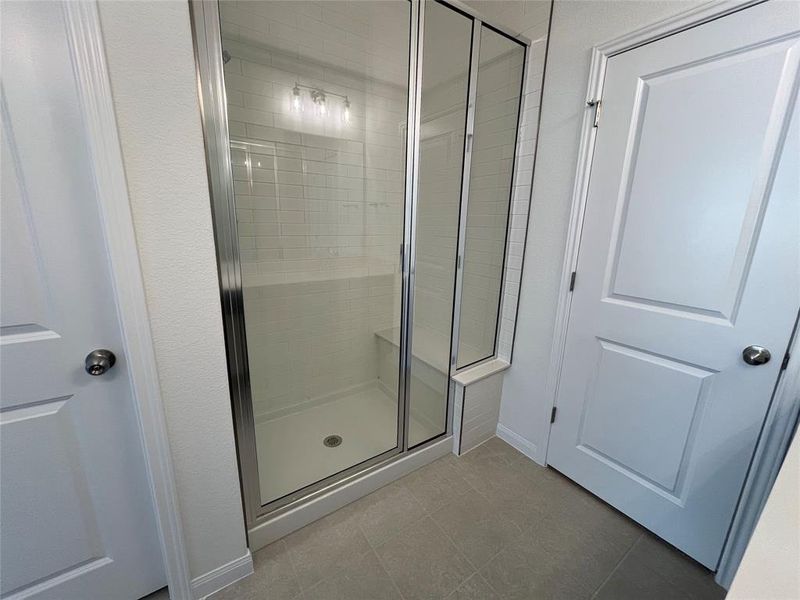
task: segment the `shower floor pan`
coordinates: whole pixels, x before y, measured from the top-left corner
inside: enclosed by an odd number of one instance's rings
[[[272,420],[255,424],[261,501],[265,504],[376,456],[395,447],[397,432],[397,403],[376,384],[330,401]],[[341,436],[341,443],[333,446],[324,444],[329,436]],[[431,429],[430,437],[438,433],[429,426],[415,421],[414,428]]]

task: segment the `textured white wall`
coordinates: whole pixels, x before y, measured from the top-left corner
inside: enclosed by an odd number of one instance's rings
[[[529,226],[512,367],[505,376],[500,424],[524,444],[527,453],[537,461],[544,463],[552,400],[545,394],[562,265],[564,256],[572,191],[576,167],[581,121],[584,114],[591,47],[648,24],[689,9],[701,3],[686,1],[558,1],[554,5],[545,78],[539,139],[534,178]]]
[[[800,437],[795,436],[743,558],[728,595],[728,600],[745,600],[761,598],[793,600],[800,597]]]
[[[247,554],[235,450],[220,308],[218,282],[188,8],[186,0],[100,3],[100,12],[115,105],[164,403],[191,575],[195,578]]]

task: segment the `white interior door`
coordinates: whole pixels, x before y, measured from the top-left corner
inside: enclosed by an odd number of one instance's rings
[[[800,3],[770,1],[612,57],[608,61],[564,359],[547,462],[711,569],[716,567],[800,306],[800,133],[797,96],[800,55]],[[767,364],[751,365],[743,360],[743,350],[752,345],[766,347],[773,356]]]
[[[2,11],[1,137],[2,151],[0,330],[0,573],[2,598],[106,600],[139,598],[165,585],[161,554],[110,275],[90,161],[61,5],[53,2],[3,2]],[[116,353],[116,365],[101,376],[90,376],[83,367],[88,352],[102,347]]]

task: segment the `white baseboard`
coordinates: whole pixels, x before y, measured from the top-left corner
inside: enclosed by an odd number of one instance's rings
[[[448,436],[443,439],[374,470],[304,504],[253,527],[247,532],[251,550],[255,551],[307,525],[437,459],[451,453],[453,444],[452,436]]]
[[[544,458],[539,451],[538,446],[532,443],[503,425],[498,423],[495,435],[513,447],[538,464],[545,466]]]
[[[236,582],[241,579],[250,575],[254,572],[251,552],[248,550],[246,554],[207,573],[191,580],[191,585],[193,596],[196,600],[200,600]]]

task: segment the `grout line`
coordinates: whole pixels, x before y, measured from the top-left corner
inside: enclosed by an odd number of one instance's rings
[[[397,592],[401,600],[405,600],[405,597],[389,571],[379,555],[373,547],[371,550],[377,561],[379,565],[386,575],[394,588]]]
[[[592,594],[590,598],[594,599],[602,588],[618,570],[621,565],[624,561],[631,553],[636,545],[645,534],[642,532],[631,544],[630,546],[620,559],[613,569],[609,573],[606,577],[599,585]]]
[[[449,541],[458,554],[464,559],[469,566],[473,568],[473,571],[469,573],[466,577],[458,582],[448,594],[448,595],[457,589],[461,585],[473,576],[478,573],[478,570],[472,562],[464,554],[452,538],[432,517],[431,520],[436,528],[441,532],[445,539]]]

